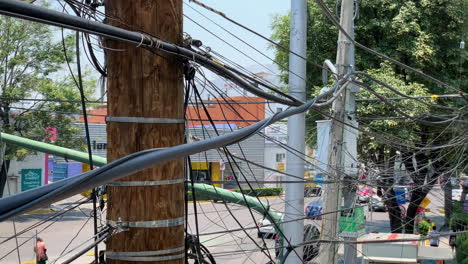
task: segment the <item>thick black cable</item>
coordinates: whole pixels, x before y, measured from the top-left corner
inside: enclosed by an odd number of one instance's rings
[[[315,98],[307,103],[298,107],[294,107],[276,114],[269,118],[234,132],[213,139],[196,142],[186,145],[180,145],[165,149],[159,150],[152,149],[131,154],[108,164],[96,170],[85,173],[74,177],[70,179],[64,180],[13,196],[2,199],[0,199],[0,221],[22,212],[26,210],[57,201],[74,194],[108,182],[140,170],[149,166],[154,166],[156,162],[164,162],[178,157],[185,156],[238,142],[252,135],[261,130],[266,126],[277,121],[301,112],[307,111],[315,102],[333,93],[334,89],[331,89]],[[16,200],[24,201],[22,203],[14,202]],[[118,174],[113,170],[119,170]],[[133,165],[124,164],[128,162]]]
[[[214,130],[218,137],[220,135],[203,101],[194,82],[193,81],[192,86],[193,86],[196,97],[200,99],[200,102],[205,113],[210,121],[211,124]],[[244,201],[246,204],[250,214],[253,220],[255,221],[255,218],[253,214],[252,210],[247,202],[242,186],[241,186],[236,175],[234,175],[234,177],[243,197]],[[247,179],[240,169],[239,170],[242,174],[247,182],[247,183],[252,191],[254,189],[253,188],[247,180]],[[232,164],[229,160],[229,156],[227,154],[226,157],[228,159],[228,163],[231,168],[232,171],[234,171]],[[266,252],[262,251],[271,260],[273,261],[272,257],[271,256],[268,251]],[[246,233],[251,240],[259,247],[260,246],[255,243],[257,242]],[[227,147],[223,147],[223,148],[226,153],[230,153]],[[265,247],[266,243],[263,237],[262,238],[262,240]],[[254,195],[261,204],[262,204],[258,197],[259,196]],[[268,211],[266,211],[267,213],[268,215]]]
[[[107,231],[103,231],[100,233],[102,236],[96,239],[95,239],[94,243],[91,244],[80,251],[62,263],[63,264],[67,264],[71,263],[78,258],[83,255],[87,253],[86,252],[94,247],[94,248],[100,243],[105,240],[109,238],[112,234],[111,230],[107,229],[104,229]],[[106,234],[101,234],[104,233]]]
[[[85,129],[85,135],[87,143],[89,166],[92,171],[94,167],[93,161],[90,134],[89,129],[89,125],[87,115],[85,98],[84,89],[82,79],[81,67],[80,58],[80,44],[79,46],[80,33],[76,31],[76,49],[77,69],[78,85],[79,83],[78,89],[79,89],[82,108],[82,112],[84,121]],[[91,193],[93,204],[93,222],[94,236],[98,233],[97,208],[97,195],[96,188],[93,188]],[[95,257],[95,263],[98,263],[99,260],[98,247],[97,243],[94,249]]]
[[[215,131],[218,136],[219,136],[219,134],[213,121],[211,118],[209,113],[205,106],[203,101],[194,82],[192,82],[193,92],[194,90],[195,96],[195,103],[197,107],[197,111],[199,109],[198,104],[198,100],[200,100],[200,102],[205,113],[208,118],[208,119]],[[223,204],[229,213],[239,226],[240,227],[242,228],[242,224],[240,223],[226,203],[227,202],[223,201],[224,202]],[[254,239],[245,231],[244,232],[249,239],[259,248],[264,248],[264,247],[260,247]],[[250,207],[246,201],[245,196],[242,192],[242,194],[243,198],[252,217],[253,217],[253,215]],[[273,260],[269,252],[262,251],[269,259],[273,261]],[[265,247],[266,245],[266,243],[263,237],[262,240]],[[232,167],[231,163],[228,164],[231,166],[231,170],[234,171]],[[241,188],[240,184],[238,188]],[[197,114],[200,116],[200,113]],[[217,192],[216,188],[215,191]],[[237,177],[236,175],[235,178]]]
[[[298,106],[304,103],[298,100],[288,100],[265,92],[246,81],[234,73],[228,70],[220,63],[212,60],[208,57],[172,43],[168,43],[159,39],[146,34],[127,30],[101,23],[87,20],[80,17],[72,16],[48,9],[32,5],[16,0],[0,0],[0,14],[17,17],[33,21],[66,28],[100,36],[111,39],[135,44],[153,50],[160,50],[193,61],[202,65],[214,72],[227,77],[235,83],[252,93],[258,96],[280,103],[292,106]]]

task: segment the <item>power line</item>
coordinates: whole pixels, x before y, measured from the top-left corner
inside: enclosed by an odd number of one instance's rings
[[[339,30],[344,36],[356,46],[371,54],[372,54],[399,66],[412,72],[427,80],[435,83],[455,91],[459,93],[464,99],[468,101],[468,98],[464,95],[462,91],[446,83],[441,81],[438,79],[428,75],[412,67],[405,64],[386,55],[369,48],[358,42],[345,31],[344,29],[332,14],[326,5],[322,0],[316,0],[317,3],[322,10],[326,16]]]
[[[216,73],[227,77],[232,81],[255,95],[281,103],[293,106],[298,106],[304,103],[300,101],[292,98],[287,99],[263,91],[228,69],[222,64],[206,56],[187,48],[163,41],[146,33],[131,31],[101,23],[87,20],[80,17],[72,16],[48,9],[28,4],[20,1],[0,0],[2,7],[0,13],[7,15],[50,25],[68,28],[74,30],[97,35],[102,37],[134,44],[138,47],[144,47],[150,50],[162,51],[169,54],[173,54],[184,60],[192,61],[205,67]]]
[[[460,94],[444,94],[440,95],[420,96],[395,97],[385,97],[385,99],[390,101],[397,100],[419,99],[429,99],[436,100],[440,98],[462,98],[462,95]],[[376,101],[380,102],[382,100],[378,98],[362,98],[360,99],[356,99],[356,102],[371,102]]]

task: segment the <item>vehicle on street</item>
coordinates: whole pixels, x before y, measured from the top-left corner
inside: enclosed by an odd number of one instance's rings
[[[315,171],[307,171],[304,178],[307,181],[304,186],[304,196],[307,197],[315,196],[319,196],[321,195],[321,191],[322,189],[320,184],[317,184],[317,182],[321,177],[317,176]],[[315,182],[311,182],[308,180],[312,180],[317,181]]]
[[[322,189],[320,185],[312,183],[307,183],[304,190],[304,196],[307,197],[320,196],[322,191]]]
[[[372,190],[374,189],[371,188],[362,188],[358,190],[357,195],[357,202],[360,203],[366,203],[370,201],[370,197],[377,194]]]
[[[315,201],[311,201],[305,208],[305,216],[311,219],[316,219],[320,220],[321,218],[322,212],[322,208],[323,204],[322,200],[313,200]]]
[[[317,227],[311,224],[307,224],[305,225],[304,226],[304,241],[305,245],[303,250],[304,254],[303,257],[303,261],[306,262],[310,261],[318,255],[319,251],[319,243],[316,241],[318,240],[320,236],[320,232]],[[278,258],[280,254],[280,249],[285,248],[283,244],[283,247],[281,247],[280,242],[279,235],[275,236],[275,256]],[[294,254],[293,252],[289,252],[289,254]]]
[[[387,209],[384,203],[380,197],[376,196],[372,196],[368,205],[369,211],[380,212],[386,212],[387,210]]]
[[[258,231],[259,230],[257,234],[258,238],[272,239],[275,237],[276,233],[276,231],[272,223],[265,217],[260,221],[257,224],[258,228],[259,227]]]

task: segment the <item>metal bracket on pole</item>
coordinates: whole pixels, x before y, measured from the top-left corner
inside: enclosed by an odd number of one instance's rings
[[[332,74],[336,76],[338,75],[338,71],[334,64],[330,61],[331,60],[326,59],[323,64],[322,71],[322,82],[325,87],[328,83],[328,73],[330,70]],[[328,68],[329,70],[326,69]],[[335,79],[337,79],[336,77]]]
[[[151,186],[166,185],[173,184],[184,183],[184,179],[174,179],[172,180],[150,181],[133,181],[117,182],[113,182],[108,184],[108,186],[132,186],[130,187],[139,186]]]
[[[107,252],[106,254],[107,258],[117,260],[125,261],[142,262],[148,262],[165,261],[179,259],[184,258],[185,254],[185,253],[180,254],[176,255],[162,256],[145,256],[131,255],[127,253],[147,253],[158,252],[156,251],[145,251],[143,252]],[[165,253],[160,253],[161,255]],[[184,249],[183,247],[182,250]],[[163,251],[165,250],[160,250]]]
[[[120,217],[119,217],[118,221],[110,220],[107,221],[107,224],[113,227],[115,227],[119,228],[119,225],[123,230],[124,231],[129,229],[127,228],[153,228],[172,227],[182,225],[186,222],[185,221],[184,217],[175,218],[171,219],[160,220],[150,221],[137,221],[133,222],[127,221],[122,221]]]
[[[106,118],[106,122],[111,122],[132,123],[138,123],[159,124],[184,124],[185,120],[183,119],[167,118],[156,118],[136,117],[115,117],[107,116]]]

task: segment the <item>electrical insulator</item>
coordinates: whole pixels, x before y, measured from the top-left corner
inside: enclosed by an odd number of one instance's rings
[[[465,42],[462,40],[460,43],[460,49],[464,49],[465,45]]]

